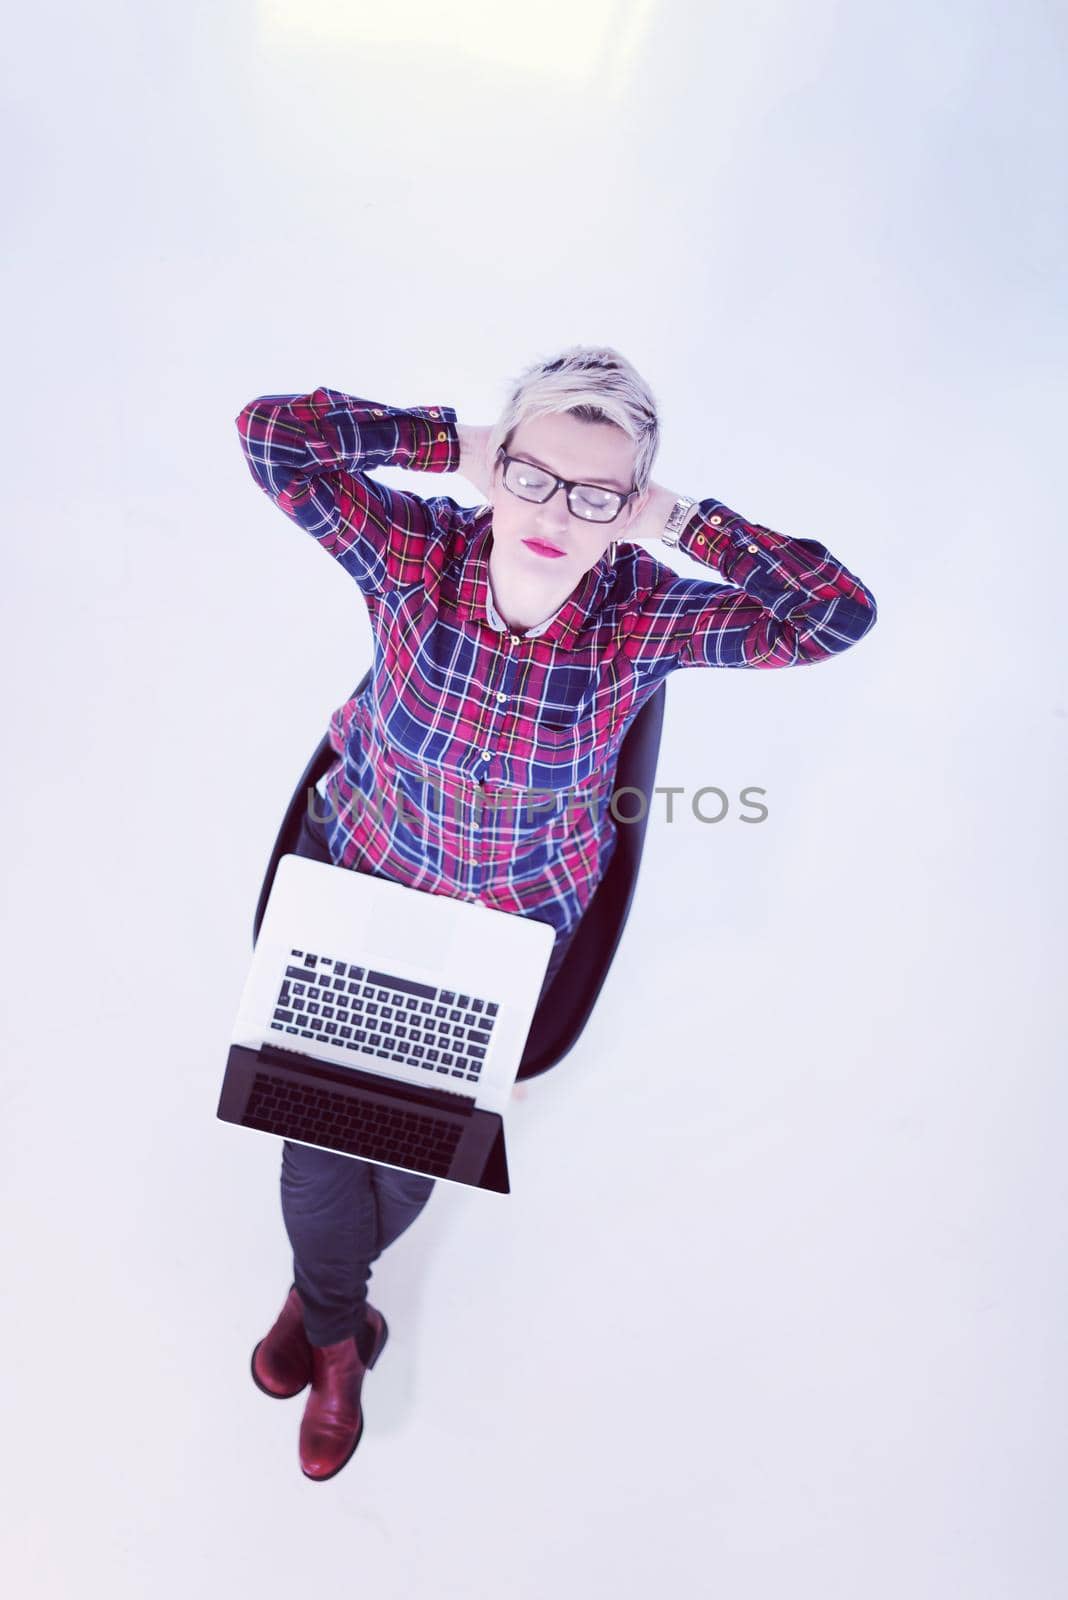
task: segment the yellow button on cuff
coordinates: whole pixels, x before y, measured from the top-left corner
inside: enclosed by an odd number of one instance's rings
[[[437,441],[440,442],[445,441],[447,437],[447,433],[444,431],[439,431],[437,435]]]

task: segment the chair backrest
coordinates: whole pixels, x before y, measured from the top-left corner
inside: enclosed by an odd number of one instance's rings
[[[521,1080],[544,1072],[564,1057],[576,1043],[596,1003],[626,923],[637,880],[657,766],[664,711],[666,683],[662,683],[637,714],[624,736],[617,762],[613,794],[632,788],[645,800],[635,820],[617,820],[617,844],[607,868],[578,925],[564,961],[534,1014],[517,1077]],[[253,941],[255,945],[281,856],[295,851],[309,790],[334,762],[336,756],[325,732],[296,786],[280,826],[261,888],[254,920]],[[354,691],[354,696],[362,694],[370,682],[370,668]],[[616,809],[623,819],[630,817],[631,805],[617,802]]]

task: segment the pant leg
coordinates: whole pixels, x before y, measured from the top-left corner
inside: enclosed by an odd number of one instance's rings
[[[356,1332],[362,1322],[372,1255],[376,1253],[377,1210],[371,1183],[370,1164],[358,1159],[286,1140],[283,1144],[280,1188],[284,1223],[293,1253],[293,1280],[303,1301],[305,1330],[312,1345],[332,1344]]]
[[[295,1142],[284,1141],[280,1183],[283,1218],[293,1252],[294,1279],[305,1308],[305,1329],[312,1345],[325,1345],[361,1333],[372,1262],[412,1223],[428,1201],[435,1179]],[[323,828],[304,814],[295,854],[331,862]]]
[[[404,1232],[420,1213],[434,1188],[436,1180],[422,1174],[395,1169],[385,1165],[366,1163],[370,1168],[372,1186],[377,1206],[377,1248],[370,1260],[375,1261],[380,1254]]]

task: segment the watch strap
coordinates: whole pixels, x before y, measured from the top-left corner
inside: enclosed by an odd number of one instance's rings
[[[682,531],[696,502],[695,498],[680,496],[676,500],[667,519],[661,539],[662,543],[669,546],[677,545]]]

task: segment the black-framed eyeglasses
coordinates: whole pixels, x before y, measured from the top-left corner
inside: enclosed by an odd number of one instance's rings
[[[546,470],[511,456],[500,445],[496,454],[504,458],[503,483],[518,498],[535,503],[546,503],[559,488],[564,488],[570,512],[581,520],[608,523],[616,519],[629,499],[639,491],[635,487],[625,493],[596,485],[560,479]]]

